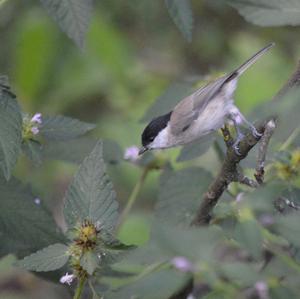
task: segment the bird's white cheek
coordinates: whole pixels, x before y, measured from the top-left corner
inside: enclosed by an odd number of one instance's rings
[[[168,131],[166,126],[158,135],[157,135],[153,142],[152,142],[150,147],[153,149],[156,149],[168,147]]]

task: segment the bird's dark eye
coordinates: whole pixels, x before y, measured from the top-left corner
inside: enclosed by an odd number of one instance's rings
[[[150,136],[152,137],[149,137],[149,141],[152,142],[154,140],[154,136]]]

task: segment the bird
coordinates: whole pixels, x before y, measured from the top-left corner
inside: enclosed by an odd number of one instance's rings
[[[237,87],[238,79],[246,70],[275,45],[274,43],[270,43],[255,54],[232,72],[217,79],[198,89],[190,95],[182,99],[170,112],[152,119],[142,132],[141,139],[142,146],[139,151],[139,156],[149,150],[170,148],[187,144],[192,142],[223,127],[225,123],[229,121],[233,122],[236,132],[236,139],[233,145],[235,151],[239,155],[238,144],[244,136],[240,129],[240,125],[244,124],[248,126],[254,136],[258,138],[261,135],[251,123],[247,120],[234,103],[234,93]]]

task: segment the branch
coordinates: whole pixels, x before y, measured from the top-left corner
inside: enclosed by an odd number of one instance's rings
[[[217,203],[219,199],[230,183],[243,180],[245,184],[245,177],[241,178],[238,168],[238,165],[240,161],[246,158],[250,150],[257,144],[261,137],[255,138],[250,131],[249,131],[241,141],[239,147],[240,155],[237,154],[232,147],[228,147],[227,150],[226,155],[219,173],[215,179],[209,187],[207,192],[205,194],[201,204],[191,225],[201,226],[209,223],[210,217],[211,212]],[[268,120],[262,122],[255,126],[259,133],[264,134],[265,128]]]
[[[260,185],[263,183],[264,179],[264,169],[267,151],[268,145],[276,127],[276,123],[272,118],[266,125],[264,134],[263,134],[259,148],[258,155],[256,170],[256,172],[254,175],[258,184]]]

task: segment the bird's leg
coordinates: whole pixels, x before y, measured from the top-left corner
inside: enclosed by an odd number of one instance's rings
[[[264,134],[259,133],[252,123],[249,122],[246,118],[240,111],[236,106],[235,106],[234,105],[230,112],[231,118],[235,118],[239,124],[240,124],[244,123],[251,131],[252,135],[256,138],[258,138],[262,136]]]
[[[235,113],[230,113],[228,117],[233,122],[236,132],[236,139],[232,146],[236,154],[240,156],[241,155],[239,151],[239,147],[238,146],[240,142],[244,137],[244,135],[241,131],[239,127],[239,123],[240,123]]]
[[[263,134],[258,132],[257,130],[252,123],[248,121],[240,111],[239,110],[239,115],[243,122],[250,128],[252,135],[256,138],[258,138],[262,136]]]

